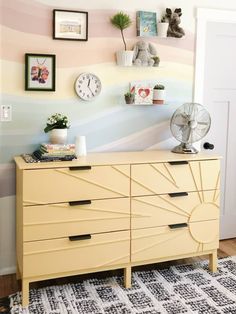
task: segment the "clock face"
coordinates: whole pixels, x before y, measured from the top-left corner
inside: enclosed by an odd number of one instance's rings
[[[87,101],[91,100],[95,97],[100,94],[101,90],[101,82],[99,78],[95,75],[91,73],[82,73],[77,79],[75,83],[75,90],[78,96],[82,99]]]

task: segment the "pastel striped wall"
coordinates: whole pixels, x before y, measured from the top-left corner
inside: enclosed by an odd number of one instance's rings
[[[211,0],[203,1],[162,1],[146,0],[144,5],[142,0],[123,1],[85,0],[2,0],[1,5],[1,32],[2,36],[1,65],[2,72],[1,81],[1,104],[12,104],[13,116],[13,121],[8,123],[0,123],[0,134],[0,274],[14,271],[15,264],[14,255],[14,203],[15,185],[13,156],[25,152],[32,152],[40,143],[48,140],[47,136],[43,131],[47,117],[53,113],[61,112],[69,116],[71,126],[69,133],[69,141],[73,142],[76,135],[81,134],[86,135],[88,151],[131,150],[140,150],[171,147],[173,143],[169,129],[169,119],[176,107],[184,102],[192,100],[192,92],[194,65],[194,9],[195,3],[210,4]],[[147,10],[156,11],[159,15],[166,6],[173,7],[182,6],[184,14],[182,20],[182,25],[186,31],[186,36],[182,39],[169,38],[165,39],[151,38],[152,43],[156,46],[162,65],[158,68],[126,68],[115,66],[115,52],[123,47],[119,32],[111,26],[108,18],[119,10],[125,10],[135,20],[136,10]],[[56,53],[56,92],[24,92],[24,53]],[[84,10],[89,12],[89,38],[88,42],[57,41],[52,39],[52,12],[53,8]],[[133,80],[145,80],[164,83],[167,90],[167,105],[146,107],[128,106],[124,104],[123,95],[128,89],[128,83]],[[103,87],[101,95],[95,100],[91,102],[83,102],[76,95],[73,87],[76,76],[85,71],[93,72],[101,78]],[[126,31],[127,45],[131,48],[137,40],[134,22],[132,27]],[[224,4],[234,5],[232,1],[226,0]],[[222,3],[218,0],[213,3],[221,7]]]

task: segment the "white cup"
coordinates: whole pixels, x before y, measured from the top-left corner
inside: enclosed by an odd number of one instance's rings
[[[86,137],[84,136],[78,136],[76,137],[75,146],[75,152],[77,157],[81,156],[85,156],[87,155],[86,144]]]

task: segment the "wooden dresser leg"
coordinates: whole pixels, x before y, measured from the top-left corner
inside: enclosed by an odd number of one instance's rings
[[[29,301],[29,281],[24,279],[22,279],[22,306],[24,307],[28,305]]]
[[[125,268],[124,271],[124,283],[126,289],[131,288],[131,266],[129,266]]]
[[[217,250],[214,250],[212,254],[209,254],[209,268],[211,272],[216,272],[217,270]]]

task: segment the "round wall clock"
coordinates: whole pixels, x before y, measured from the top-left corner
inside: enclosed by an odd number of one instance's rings
[[[82,99],[86,101],[87,101],[91,100],[100,94],[102,85],[100,80],[97,76],[92,73],[83,73],[79,75],[75,82],[75,90],[78,96]]]

